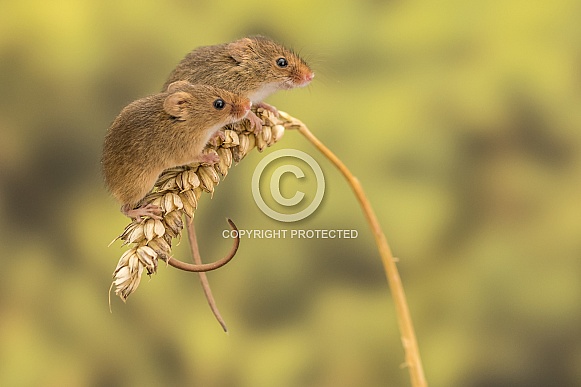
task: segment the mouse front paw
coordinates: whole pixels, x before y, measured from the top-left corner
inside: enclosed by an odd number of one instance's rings
[[[225,134],[223,130],[218,130],[210,140],[210,142],[209,140],[210,145],[217,147],[222,142],[226,139],[226,138]]]
[[[258,107],[271,112],[277,117],[279,116],[279,112],[277,108],[267,103],[263,102],[260,102],[254,105]]]
[[[254,128],[254,132],[259,135],[262,131],[263,122],[262,121],[254,112],[250,111],[246,117],[250,122],[252,128]]]

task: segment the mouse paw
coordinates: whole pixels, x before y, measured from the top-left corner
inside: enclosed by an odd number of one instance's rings
[[[218,130],[210,140],[209,142],[211,145],[216,147],[219,146],[220,142],[223,142],[226,138],[225,134],[222,130]]]
[[[215,153],[209,153],[203,154],[199,157],[198,162],[211,165],[215,164],[219,162],[220,158],[217,153],[213,152]]]
[[[127,208],[127,206],[122,207],[121,211],[127,216],[135,220],[139,220],[143,217],[149,217],[155,219],[161,220],[162,218],[161,216],[162,212],[161,208],[155,205],[147,204],[147,205],[132,209]]]
[[[263,125],[262,121],[254,112],[250,111],[247,115],[246,117],[250,122],[252,128],[254,128],[254,132],[259,135],[262,131],[262,127]]]
[[[279,116],[279,112],[277,108],[271,105],[264,102],[260,102],[254,105],[258,107],[258,108],[262,108],[266,110],[271,112],[277,117]]]

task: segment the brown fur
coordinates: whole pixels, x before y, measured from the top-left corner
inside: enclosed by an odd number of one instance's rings
[[[310,82],[314,74],[305,61],[292,51],[269,39],[261,36],[254,36],[223,44],[198,48],[189,53],[178,65],[173,71],[166,82],[164,88],[174,81],[183,80],[198,84],[208,84],[249,97],[254,103],[260,102],[270,94],[278,90],[304,86]],[[282,57],[286,58],[289,66],[282,68],[276,65],[276,61]]]
[[[169,168],[194,162],[200,160],[202,150],[209,140],[222,126],[243,119],[251,105],[249,100],[230,92],[209,86],[193,85],[183,82],[176,82],[165,92],[140,99],[126,106],[112,124],[106,135],[103,150],[102,165],[105,182],[112,194],[119,202],[132,208],[136,206],[151,189],[162,171]],[[213,103],[219,97],[227,103],[221,111],[214,108]]]

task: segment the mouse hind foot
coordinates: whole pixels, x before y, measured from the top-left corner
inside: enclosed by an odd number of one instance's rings
[[[122,213],[132,219],[140,221],[142,217],[149,217],[153,219],[161,220],[162,218],[161,216],[162,212],[161,208],[155,205],[149,204],[133,209],[128,205],[122,206],[121,211]]]

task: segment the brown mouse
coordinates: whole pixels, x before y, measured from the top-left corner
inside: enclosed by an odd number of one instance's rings
[[[185,80],[191,83],[212,85],[244,96],[250,99],[253,105],[267,109],[277,114],[277,109],[263,102],[266,97],[279,90],[307,86],[314,77],[314,73],[304,60],[295,53],[270,39],[262,36],[251,36],[228,43],[211,46],[199,47],[188,54],[177,66],[170,75],[163,88],[175,81]],[[259,132],[262,128],[261,120],[251,111],[247,117],[251,123]]]
[[[121,211],[130,218],[139,219],[142,215],[158,219],[162,212],[158,207],[151,205],[138,207],[140,202],[153,187],[159,175],[166,169],[195,162],[214,163],[218,161],[214,155],[202,154],[202,150],[208,142],[223,126],[243,119],[248,113],[251,106],[249,99],[228,91],[205,85],[193,85],[184,81],[171,83],[165,92],[146,97],[133,102],[124,108],[112,124],[106,135],[103,148],[102,165],[105,182],[113,196],[122,204]]]

